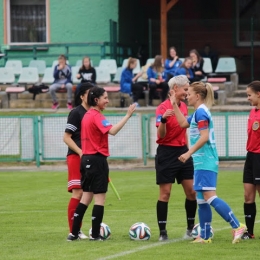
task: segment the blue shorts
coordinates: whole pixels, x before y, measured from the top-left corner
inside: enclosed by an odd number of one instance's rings
[[[195,170],[194,173],[194,178],[193,189],[196,191],[205,191],[216,190],[217,180],[217,173],[212,171],[206,170]]]

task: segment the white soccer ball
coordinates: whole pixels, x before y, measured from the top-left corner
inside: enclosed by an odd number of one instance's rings
[[[149,240],[151,236],[151,231],[148,225],[142,222],[137,222],[130,227],[129,231],[129,235],[132,240]]]
[[[111,235],[111,231],[109,226],[106,224],[102,222],[100,226],[100,235],[105,239],[109,239]],[[92,238],[92,228],[90,228],[89,233],[89,237]]]
[[[193,227],[192,232],[192,237],[195,239],[199,237],[200,237],[201,227],[200,229],[200,224],[197,224]],[[210,238],[213,238],[214,236],[214,231],[211,225],[210,232]]]

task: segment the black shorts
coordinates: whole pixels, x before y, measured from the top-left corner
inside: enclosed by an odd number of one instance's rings
[[[259,186],[260,182],[260,154],[258,153],[247,152],[246,159],[244,167],[243,176],[243,183],[248,183],[256,185],[257,183]]]
[[[155,157],[156,179],[156,184],[171,183],[175,183],[176,178],[178,185],[184,180],[193,179],[194,170],[192,157],[190,158],[184,163],[178,160],[178,157],[184,153],[186,153],[188,150],[187,146],[183,146],[179,147],[175,146],[165,146],[159,145],[157,149],[157,153]]]
[[[83,155],[81,159],[81,185],[84,192],[93,192],[94,194],[105,193],[107,192],[108,185],[109,169],[107,161],[107,157],[104,156],[100,154],[95,154],[93,155]]]

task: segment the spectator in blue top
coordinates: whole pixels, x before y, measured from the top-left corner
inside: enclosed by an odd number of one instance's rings
[[[127,93],[130,95],[134,94],[133,95],[133,100],[136,105],[136,107],[139,107],[138,100],[139,99],[140,99],[143,93],[144,88],[142,84],[138,83],[136,83],[136,81],[142,74],[142,72],[139,72],[135,77],[133,73],[134,68],[137,66],[137,59],[131,57],[128,59],[128,63],[126,68],[122,71],[120,83],[121,92],[123,93]]]
[[[182,64],[181,59],[180,61],[178,55],[177,57],[177,52],[176,48],[172,46],[169,50],[169,56],[165,61],[164,68],[165,66],[165,71],[167,79],[168,80],[174,76],[175,76],[175,72],[178,67]]]
[[[147,73],[149,84],[149,105],[152,106],[152,101],[156,96],[156,89],[161,89],[162,93],[161,94],[161,98],[162,102],[167,98],[168,90],[169,92],[169,87],[167,82],[165,73],[163,65],[164,63],[163,59],[161,55],[156,55],[155,58],[154,63],[148,68]]]
[[[175,76],[182,75],[186,75],[190,82],[194,82],[194,72],[192,68],[192,59],[190,57],[186,57],[184,61],[178,69],[176,70],[175,75]]]
[[[71,75],[72,75],[71,71],[71,67],[66,63],[66,59],[65,55],[60,55],[58,59],[58,65],[55,66],[53,75],[54,79],[54,83],[50,86],[50,92],[52,99],[53,102],[52,109],[58,109],[59,105],[58,101],[57,100],[56,91],[62,89],[66,89],[67,91],[67,107],[70,111],[73,107],[72,106],[72,82]]]

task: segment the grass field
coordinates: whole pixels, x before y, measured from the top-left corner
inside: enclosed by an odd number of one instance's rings
[[[52,172],[40,171],[0,172],[1,182],[0,225],[1,229],[0,260],[28,259],[32,260],[39,259],[128,259],[188,259],[227,259],[231,260],[246,259],[256,259],[260,258],[259,243],[260,230],[258,220],[255,227],[256,240],[243,241],[233,246],[230,225],[213,212],[214,239],[212,244],[192,244],[182,238],[186,228],[184,205],[184,197],[181,186],[174,185],[169,206],[167,229],[170,240],[166,243],[158,241],[158,230],[156,220],[155,207],[158,194],[158,188],[154,183],[155,175],[153,170],[135,171],[111,171],[110,176],[121,197],[121,201],[118,200],[110,188],[108,193],[103,221],[110,226],[112,233],[111,240],[91,242],[87,240],[67,242],[66,238],[68,234],[67,219],[67,205],[70,195],[66,192],[67,182],[67,173],[62,171]],[[221,172],[219,173],[218,196],[227,201],[239,219],[244,222],[243,211],[243,200],[242,173],[237,171]],[[134,222],[142,221],[148,224],[153,232],[150,241],[131,241],[128,235],[129,228]],[[91,208],[86,212],[82,229],[87,234],[91,224]]]

